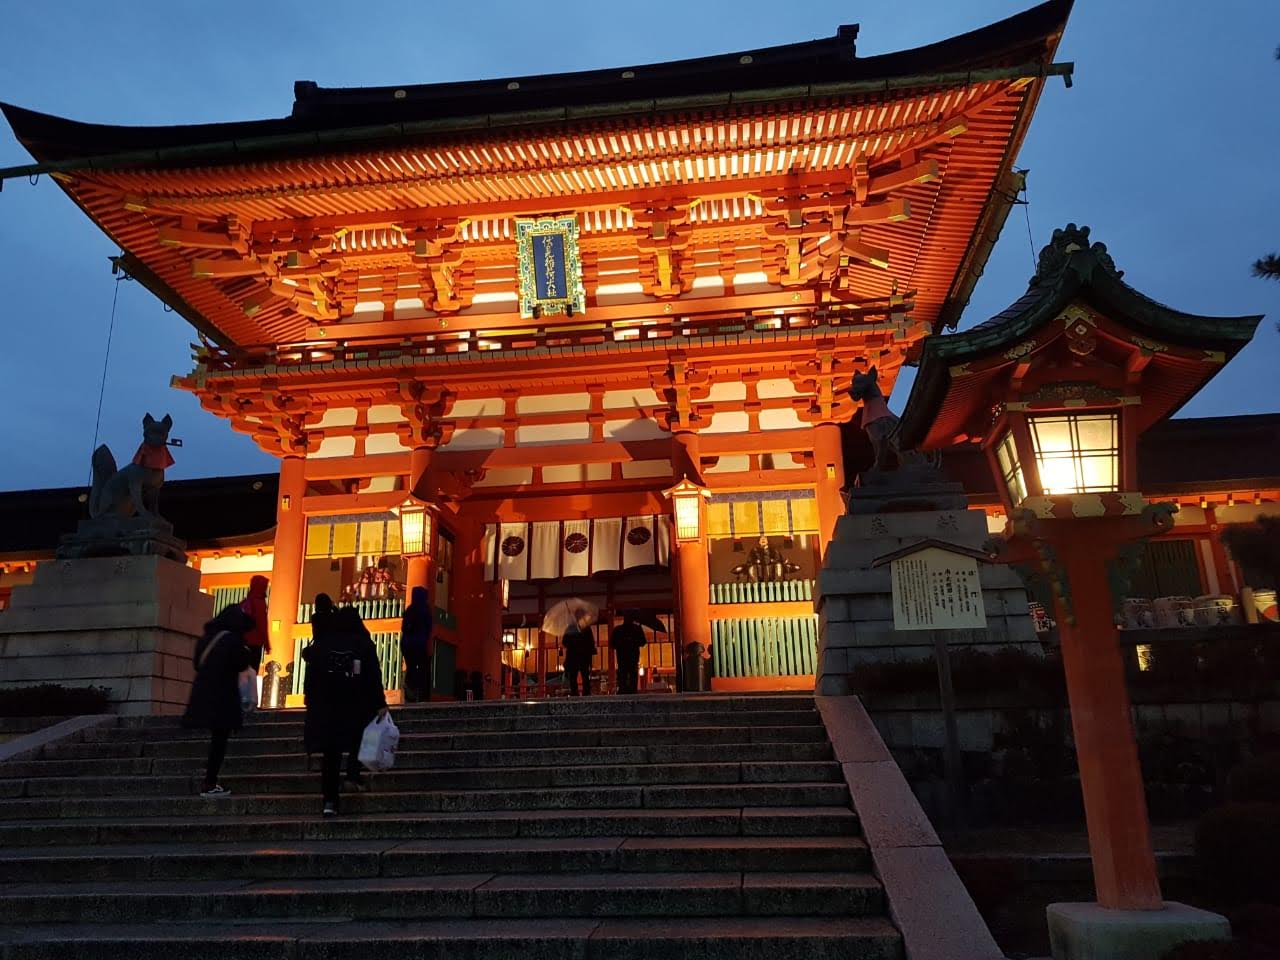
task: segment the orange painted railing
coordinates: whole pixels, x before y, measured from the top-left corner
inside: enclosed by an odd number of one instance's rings
[[[591,322],[589,311],[579,323],[571,320],[538,327],[536,319],[518,330],[496,329],[458,330],[400,336],[391,335],[346,339],[341,338],[341,321],[329,326],[332,338],[304,343],[249,346],[201,346],[193,357],[206,374],[261,366],[298,367],[320,363],[377,363],[386,361],[412,363],[427,357],[456,354],[616,345],[622,348],[631,343],[807,330],[902,322],[910,315],[912,294],[861,301],[856,304],[831,304],[816,308],[806,305],[771,308],[756,314],[737,311],[697,312],[696,302],[679,303],[679,314],[657,314],[651,319],[625,319]]]

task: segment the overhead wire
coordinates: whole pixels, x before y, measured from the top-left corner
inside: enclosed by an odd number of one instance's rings
[[[114,280],[113,295],[100,384],[91,454],[97,449],[100,432],[101,420],[104,403],[105,391],[117,312],[120,285],[122,281],[132,279],[120,266],[118,258],[111,258]],[[92,469],[90,475],[90,486],[92,486]]]
[[[1033,275],[1038,270],[1038,260],[1035,247],[1029,213],[1029,195],[1027,189],[1025,175],[1022,182],[1021,191],[1023,198],[1020,202],[1024,209],[1024,214],[1026,223],[1028,239],[1032,263]]]

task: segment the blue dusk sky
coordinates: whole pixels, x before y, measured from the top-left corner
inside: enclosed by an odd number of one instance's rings
[[[832,36],[841,23],[861,23],[858,51],[865,56],[940,40],[1019,12],[1029,0],[898,0],[894,3],[652,0],[641,5],[562,0],[551,5],[479,0],[471,3],[355,3],[227,0],[214,6],[140,0],[112,5],[74,1],[5,5],[0,60],[0,100],[80,120],[113,124],[183,124],[287,116],[295,79],[311,79],[328,86],[424,83],[643,64]],[[1255,257],[1280,249],[1280,61],[1280,2],[1225,0],[1212,4],[1147,0],[1078,0],[1057,58],[1076,62],[1075,86],[1050,81],[1017,162],[1029,170],[1029,208],[1015,208],[961,324],[968,328],[1022,294],[1037,250],[1057,227],[1071,221],[1090,225],[1135,288],[1178,309],[1210,315],[1268,314],[1256,339],[1180,415],[1226,415],[1280,411],[1280,282],[1254,279],[1249,268]],[[77,485],[88,475],[114,285],[107,258],[118,251],[49,179],[8,181],[0,195],[0,253],[4,291],[0,329],[0,489]],[[142,412],[174,415],[174,435],[185,440],[171,478],[273,471],[275,461],[168,383],[172,374],[189,371],[192,330],[134,282],[122,283],[99,432],[121,460],[139,443]],[[18,165],[30,158],[0,123],[0,166]],[[908,396],[909,370],[893,392],[896,410]]]

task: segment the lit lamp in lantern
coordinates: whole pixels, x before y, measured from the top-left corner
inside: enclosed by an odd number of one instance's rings
[[[1103,408],[1076,412],[1066,411],[1042,414],[1007,415],[1004,419],[1005,428],[990,451],[1002,483],[1001,495],[1008,507],[1019,508],[1031,497],[1039,498],[1072,495],[1118,493],[1121,479],[1120,410]]]
[[[678,542],[689,542],[701,540],[702,534],[702,505],[711,494],[707,489],[684,478],[671,488],[663,491],[664,496],[672,501],[675,524],[675,537]]]
[[[398,510],[401,539],[401,553],[407,560],[405,575],[405,591],[411,602],[413,590],[418,587],[428,587],[430,580],[430,556],[433,533],[433,520],[427,505],[411,497],[403,503]]]
[[[409,499],[398,508],[402,556],[410,557],[422,557],[428,555],[432,529],[432,520],[426,505],[414,499]]]
[[[1170,310],[1125,285],[1103,245],[1089,243],[1087,227],[1055,231],[1025,295],[995,318],[959,335],[927,338],[898,434],[903,447],[924,449],[976,445],[984,451],[1008,513],[1007,539],[992,546],[997,559],[1025,564],[1052,586],[1098,902],[1052,904],[1047,913],[1055,958],[1120,955],[1140,960],[1159,957],[1183,941],[1224,937],[1229,929],[1223,917],[1162,900],[1152,848],[1148,816],[1108,568],[1128,544],[1172,528],[1173,505],[1148,503],[1139,492],[1137,455],[1139,435],[1183,404],[1251,339],[1260,317],[1200,318]]]

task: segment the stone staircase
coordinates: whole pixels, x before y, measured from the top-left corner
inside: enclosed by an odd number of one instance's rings
[[[330,958],[716,958],[895,960],[904,955],[824,728],[810,696],[637,697],[430,706],[395,710],[402,737],[397,769],[374,776],[370,793],[345,795],[342,818],[321,820],[317,773],[307,773],[298,712],[260,714],[231,745],[222,780],[234,796],[213,802],[195,796],[207,742],[168,718],[119,719],[30,759],[0,763],[0,956],[5,960],[181,957]]]

